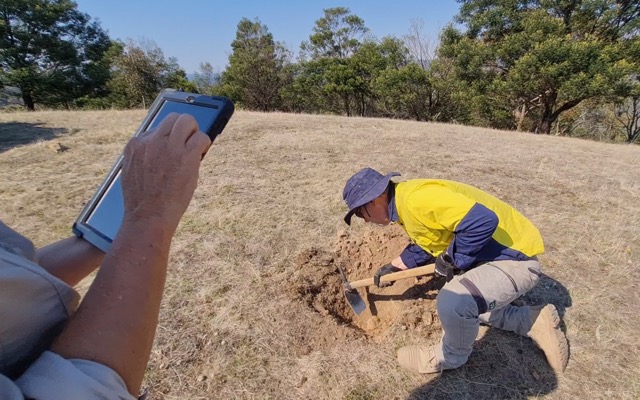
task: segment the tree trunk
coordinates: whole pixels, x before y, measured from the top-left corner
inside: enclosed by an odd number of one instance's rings
[[[557,94],[553,92],[548,92],[542,95],[542,104],[543,108],[541,116],[535,131],[538,134],[542,133],[547,135],[551,133],[552,124],[557,117],[557,113],[552,112],[557,99]]]
[[[640,97],[632,97],[632,109],[630,114],[629,123],[626,128],[627,128],[627,143],[633,143],[640,133],[640,124],[639,126],[640,118],[640,110],[638,109]]]
[[[557,93],[550,93],[550,94],[543,96],[543,111],[539,122],[535,132],[538,133],[550,134],[551,132],[552,124],[557,120],[561,113],[574,107],[587,98],[588,97],[581,97],[574,99],[568,101],[558,107],[553,111],[554,106],[556,105],[557,97]]]
[[[526,104],[522,104],[522,106],[520,110],[516,110],[515,114],[516,114],[518,122],[517,121],[517,126],[516,130],[518,131],[522,131],[522,126],[525,119],[525,117],[527,113],[527,109]]]
[[[30,91],[26,90],[21,90],[22,93],[22,97],[24,104],[28,111],[35,111],[35,105]]]
[[[548,118],[541,118],[541,121],[540,121],[536,130],[536,133],[550,134],[553,121]]]
[[[346,114],[347,116],[351,116],[350,99],[348,95],[343,95],[343,101],[345,109]]]

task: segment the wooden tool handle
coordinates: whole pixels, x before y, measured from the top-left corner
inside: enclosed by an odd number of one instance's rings
[[[382,276],[380,280],[382,282],[390,282],[418,276],[428,275],[434,273],[435,268],[435,264],[430,264],[425,266],[409,269],[393,273],[387,274]],[[374,278],[361,279],[363,280],[353,281],[348,283],[348,287],[351,289],[370,286],[374,285]]]

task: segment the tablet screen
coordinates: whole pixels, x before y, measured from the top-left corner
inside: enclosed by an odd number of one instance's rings
[[[115,238],[121,224],[124,214],[124,206],[120,176],[120,170],[113,179],[94,209],[89,215],[86,224],[111,241]],[[214,107],[208,107],[170,101],[165,101],[154,117],[145,131],[155,128],[168,114],[173,112],[190,114],[195,118],[201,131],[207,132],[210,128],[220,110]]]

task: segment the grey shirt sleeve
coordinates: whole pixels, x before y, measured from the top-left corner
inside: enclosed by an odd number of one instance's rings
[[[33,260],[35,255],[35,247],[31,241],[8,226],[1,221],[0,222],[0,248],[4,249],[12,253],[20,255],[30,260]]]
[[[0,397],[4,400],[41,399],[54,400],[83,399],[105,399],[132,400],[136,399],[127,390],[125,383],[115,371],[101,364],[92,361],[73,359],[66,359],[52,352],[46,351],[39,357],[19,379],[13,381],[0,374]]]
[[[128,393],[125,383],[116,372],[104,365],[87,360],[67,359],[47,350],[52,342],[59,334],[68,318],[75,312],[80,298],[77,292],[72,288],[17,252],[10,251],[0,246],[0,399],[14,400],[33,399],[122,399],[129,400],[135,398]]]
[[[105,399],[132,400],[136,398],[128,392],[123,379],[113,370],[101,364],[92,361],[76,359],[66,359],[52,352],[47,351],[15,382],[25,397],[35,399],[61,400],[72,399]]]
[[[0,375],[0,397],[4,400],[24,400],[24,396],[18,387],[13,381],[1,374]]]
[[[61,331],[66,321],[76,308],[80,297],[76,291],[65,283],[50,274],[38,265],[23,257],[0,248],[0,322],[0,373],[13,379],[19,375],[46,350]]]

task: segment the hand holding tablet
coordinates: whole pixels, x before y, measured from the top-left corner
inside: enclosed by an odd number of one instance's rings
[[[199,161],[217,135],[222,132],[234,110],[233,102],[223,97],[216,97],[166,90],[153,103],[147,116],[94,196],[87,204],[73,226],[74,233],[106,252],[110,247],[125,217],[161,217],[176,225],[184,212],[195,189]],[[127,189],[123,196],[123,184]],[[140,212],[154,215],[140,215]],[[208,139],[201,134],[206,132]]]

